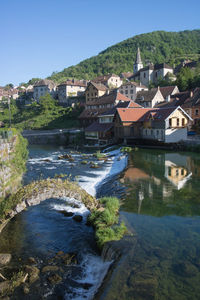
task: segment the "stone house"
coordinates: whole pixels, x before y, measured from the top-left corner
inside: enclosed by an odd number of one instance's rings
[[[146,90],[147,92],[148,90],[148,88],[147,87],[136,82],[126,82],[125,84],[121,85],[119,89],[118,89],[121,94],[123,94],[130,99],[134,101],[136,98],[138,92]]]
[[[164,101],[165,100],[161,92],[159,87],[154,89],[149,90],[145,90],[138,92],[136,98],[135,102],[144,107],[151,108],[152,108],[159,103]]]
[[[129,108],[126,109],[120,108],[117,109],[114,119],[114,134],[116,140],[133,139],[144,139],[158,141],[166,143],[175,143],[187,139],[187,127],[189,120],[192,120],[190,116],[180,107],[173,107],[169,108],[157,108],[153,109],[145,108],[137,108],[133,109]]]
[[[121,78],[118,75],[114,74],[109,74],[105,75],[97,77],[94,79],[92,81],[99,84],[102,84],[109,88],[117,88],[121,86],[122,82]]]
[[[98,84],[92,81],[87,85],[86,91],[85,89],[86,104],[92,104],[98,98],[102,96],[106,93],[107,89],[108,88],[104,85],[100,83],[98,83]]]
[[[166,102],[170,102],[171,96],[176,94],[179,93],[179,90],[177,86],[166,86],[164,87],[159,87],[161,93],[163,97]]]
[[[35,101],[39,102],[39,98],[42,96],[46,95],[47,93],[53,96],[54,98],[56,90],[56,86],[54,82],[51,80],[44,79],[34,84],[33,89],[33,96]]]
[[[78,80],[72,79],[74,80],[67,80],[67,81],[62,83],[57,86],[57,90],[58,100],[60,104],[66,104],[67,106],[71,106],[71,101],[70,103],[69,98],[81,96],[83,95],[86,89],[87,85],[87,81],[83,80]]]

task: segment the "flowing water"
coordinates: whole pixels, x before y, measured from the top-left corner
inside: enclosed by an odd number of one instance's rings
[[[78,182],[87,192],[98,197],[106,195],[117,195],[121,200],[120,220],[124,220],[132,235],[127,236],[121,243],[124,253],[112,273],[106,280],[102,290],[95,298],[109,300],[120,299],[125,300],[134,299],[183,300],[200,299],[200,179],[200,158],[198,154],[177,153],[153,150],[141,150],[133,152],[129,157],[129,162],[126,155],[121,155],[119,150],[112,151],[108,162],[99,162],[102,168],[92,169],[88,165],[81,165],[82,160],[94,161],[94,157],[88,154],[85,159],[81,153],[71,153],[75,161],[58,160],[58,156],[71,151],[51,147],[31,146],[28,164],[28,169],[24,179],[25,184],[40,178],[53,177],[57,174],[63,174]],[[34,285],[29,296],[24,296],[23,292],[14,295],[14,299],[92,299],[111,265],[111,261],[105,261],[100,257],[95,243],[93,230],[85,224],[88,211],[81,203],[69,198],[48,199],[39,205],[32,207],[13,218],[3,231],[0,237],[0,252],[10,252],[13,256],[13,264],[17,264],[31,256],[36,258],[39,266],[45,265],[58,251],[78,253],[78,264],[62,268],[64,273],[62,284],[58,284],[54,289],[49,285],[42,281]],[[77,223],[73,219],[60,213],[61,210],[83,215],[83,222]]]
[[[62,283],[53,288],[47,281],[44,274],[41,280],[32,285],[32,288],[28,296],[23,294],[22,290],[18,289],[13,296],[13,299],[57,299],[58,296],[62,299],[92,299],[107,272],[112,261],[104,261],[99,254],[94,238],[94,233],[92,228],[86,225],[87,216],[89,212],[83,204],[72,198],[62,198],[60,199],[47,199],[39,205],[31,207],[26,211],[24,211],[12,219],[2,232],[0,236],[0,253],[4,252],[12,254],[12,266],[18,266],[27,262],[29,257],[34,257],[37,262],[37,266],[41,269],[52,261],[60,251],[67,253],[75,253],[77,256],[78,264],[67,266],[63,265],[59,266],[59,271],[63,278]],[[75,151],[72,154],[69,149],[65,149],[46,146],[30,146],[29,158],[27,166],[27,171],[24,177],[24,184],[27,184],[34,180],[51,177],[62,174],[62,176],[78,181],[79,185],[92,195],[95,196],[97,190],[105,180],[112,178],[126,167],[127,163],[127,156],[121,154],[119,150],[111,151],[108,162],[98,161],[100,168],[96,169],[90,169],[89,162],[97,162],[96,158],[89,154],[83,155]],[[66,216],[63,212],[71,213],[75,215],[82,215],[83,221],[79,223],[74,220],[71,215]],[[65,159],[58,159],[59,155],[70,153],[74,160],[70,162]],[[87,160],[89,164],[85,165],[81,164],[82,160]]]

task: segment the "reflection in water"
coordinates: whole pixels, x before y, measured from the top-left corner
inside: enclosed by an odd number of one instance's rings
[[[112,277],[112,287],[105,292],[103,299],[109,300],[120,299],[124,300],[131,299],[187,300],[199,299],[200,291],[199,281],[200,277],[200,200],[199,196],[200,192],[199,178],[200,174],[200,159],[198,155],[194,154],[169,153],[162,151],[141,150],[137,152],[134,152],[129,162],[129,167],[123,175],[121,181],[126,187],[126,192],[121,209],[121,216],[131,231],[136,234],[128,239],[132,240],[137,239],[136,247],[131,247],[122,260]]]

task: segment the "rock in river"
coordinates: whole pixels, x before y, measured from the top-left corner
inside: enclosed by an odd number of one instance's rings
[[[12,255],[11,257],[11,254],[0,254],[0,265],[5,265],[9,263],[11,259]]]

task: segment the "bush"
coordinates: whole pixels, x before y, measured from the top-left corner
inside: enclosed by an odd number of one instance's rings
[[[118,240],[122,238],[126,231],[126,227],[123,222],[119,225],[112,226],[118,223],[118,218],[119,204],[119,200],[115,197],[104,197],[99,200],[101,204],[102,204],[104,209],[102,210],[94,210],[90,216],[88,218],[89,223],[91,223],[95,228],[95,235],[97,242],[97,244],[100,249],[103,247],[104,243],[109,241]]]

